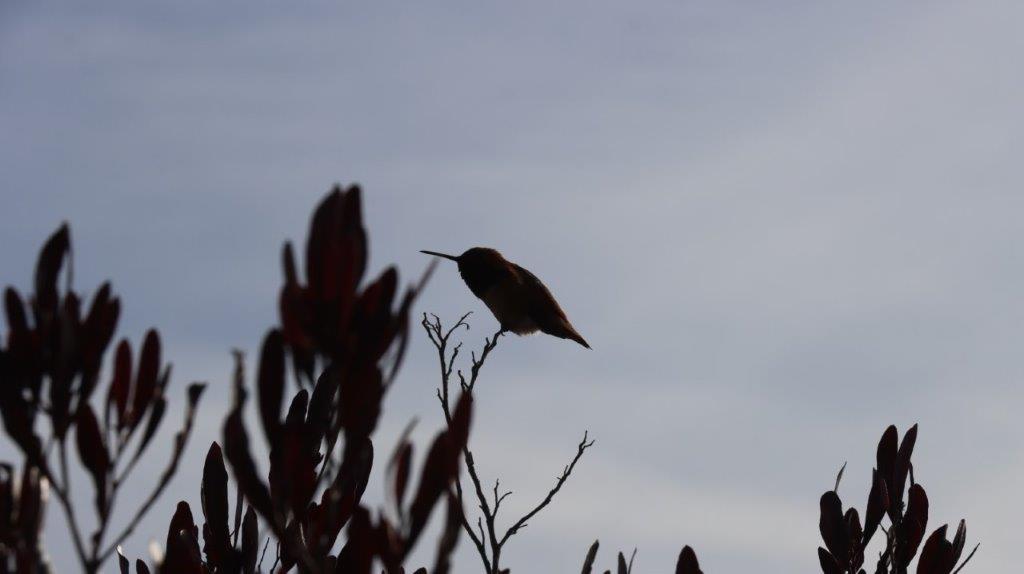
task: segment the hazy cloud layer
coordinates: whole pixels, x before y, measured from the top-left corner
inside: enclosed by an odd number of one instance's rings
[[[546,280],[595,351],[547,338],[505,339],[485,372],[473,440],[486,476],[511,487],[510,513],[545,493],[585,428],[597,439],[559,500],[508,547],[508,565],[518,572],[563,572],[577,568],[590,541],[599,536],[609,565],[613,549],[639,547],[638,570],[666,570],[683,543],[694,545],[709,572],[810,572],[816,568],[817,500],[844,461],[851,463],[840,494],[863,505],[876,441],[886,424],[922,424],[915,472],[932,497],[933,526],[967,516],[972,538],[984,541],[974,571],[1009,572],[1020,533],[1021,427],[1022,254],[1024,81],[1020,73],[1024,9],[1015,2],[985,2],[904,5],[705,2],[511,4],[501,8],[469,2],[441,6],[291,7],[177,2],[173,6],[49,7],[10,2],[0,7],[0,264],[2,283],[27,288],[38,246],[63,218],[72,221],[77,286],[86,290],[110,277],[125,301],[122,332],[137,340],[150,324],[160,327],[175,365],[174,397],[194,378],[213,382],[183,472],[125,550],[141,556],[150,537],[161,541],[177,498],[197,503],[202,453],[218,436],[233,346],[255,353],[264,330],[274,322],[281,242],[304,239],[308,214],[333,181],[364,184],[374,269],[396,261],[409,281],[428,263],[416,250],[493,245]],[[433,395],[435,362],[423,337],[417,337],[377,441],[385,453],[407,420],[417,416],[421,443],[442,424]],[[468,342],[481,341],[495,323],[450,267],[440,267],[420,306],[452,320],[467,309],[476,311]],[[51,552],[66,539],[56,507],[48,515]],[[478,567],[463,539],[458,571]],[[53,552],[60,571],[74,570],[68,553]]]

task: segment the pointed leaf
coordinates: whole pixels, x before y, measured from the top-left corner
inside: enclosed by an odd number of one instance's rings
[[[260,366],[258,375],[257,388],[260,413],[263,428],[269,444],[273,444],[280,430],[280,413],[285,381],[284,352],[283,340],[279,330],[270,330],[264,340],[260,357]]]
[[[256,565],[257,555],[259,548],[259,537],[257,517],[251,506],[248,506],[242,524],[242,543],[241,547],[242,563],[242,570],[244,574],[253,574],[256,570]]]
[[[124,338],[118,345],[115,354],[113,373],[107,397],[104,418],[106,427],[111,429],[110,420],[110,411],[112,407],[116,414],[116,429],[123,429],[126,424],[126,417],[129,394],[131,388],[132,368],[132,356],[130,343]]]
[[[888,507],[888,497],[885,480],[879,471],[873,469],[872,478],[872,486],[869,494],[865,518],[863,538],[861,542],[861,548],[865,548],[877,529]]]
[[[117,547],[117,551],[120,573],[123,574],[130,574],[130,562],[124,555],[121,547]]]
[[[463,510],[456,495],[449,490],[447,497],[447,511],[445,524],[439,540],[437,555],[433,574],[447,574],[451,569],[451,556],[456,547],[461,530]]]
[[[186,502],[182,501],[179,503],[168,530],[166,546],[166,553],[162,571],[186,574],[202,574],[202,564],[197,540],[198,530],[194,522],[190,508]]]
[[[703,574],[701,570],[694,550],[689,546],[684,546],[677,561],[676,570],[676,574]]]
[[[893,477],[893,481],[891,485],[890,495],[898,507],[902,501],[907,479],[911,466],[911,458],[916,441],[917,431],[917,426],[915,423],[905,434],[898,451],[896,458]]]
[[[843,569],[839,563],[832,554],[829,553],[826,549],[819,547],[818,552],[819,561],[823,574],[844,574]]]
[[[130,429],[137,427],[155,395],[159,374],[161,351],[161,345],[158,333],[152,329],[147,332],[142,348],[132,401]]]
[[[599,541],[595,539],[595,541],[588,550],[582,569],[582,574],[591,574],[593,566],[599,546]]]
[[[846,559],[849,555],[849,540],[840,499],[834,491],[828,491],[820,498],[820,510],[819,529],[823,540],[827,549],[843,567],[846,563]]]
[[[35,276],[35,303],[37,308],[51,313],[56,311],[58,294],[57,287],[57,279],[65,257],[70,249],[70,232],[68,226],[65,222],[58,229],[47,241],[41,251],[38,259]]]
[[[76,427],[76,440],[78,452],[83,464],[89,472],[94,484],[96,495],[95,502],[98,515],[105,518],[107,511],[107,494],[108,473],[110,469],[110,458],[102,437],[97,420],[90,406],[86,404],[79,409]]]
[[[209,565],[224,569],[227,565],[230,544],[228,522],[228,494],[227,475],[220,446],[217,442],[212,442],[204,466],[201,493],[202,508],[207,527],[204,531],[204,551]]]

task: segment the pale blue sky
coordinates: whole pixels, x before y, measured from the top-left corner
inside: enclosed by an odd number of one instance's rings
[[[921,424],[915,472],[932,497],[931,528],[967,517],[971,539],[984,542],[971,572],[1011,572],[1021,536],[1022,425],[1016,420],[1021,400],[1024,278],[1022,168],[1024,9],[1018,2],[681,2],[373,3],[372,7],[241,2],[60,6],[14,1],[0,5],[0,282],[27,288],[39,244],[65,218],[72,222],[79,290],[111,278],[124,303],[122,332],[137,340],[151,324],[160,328],[174,366],[174,398],[195,378],[212,383],[182,473],[125,550],[142,556],[151,537],[162,541],[175,502],[184,497],[198,510],[198,477],[207,444],[218,437],[234,346],[254,352],[275,315],[281,241],[304,240],[308,214],[333,181],[363,184],[374,269],[396,261],[408,281],[428,263],[418,249],[457,251],[476,244],[497,247],[547,281],[595,351],[542,337],[504,340],[484,373],[472,441],[485,475],[513,488],[508,512],[524,508],[545,492],[586,428],[597,441],[556,503],[509,545],[506,563],[517,572],[573,572],[593,538],[601,538],[603,563],[612,565],[612,549],[638,547],[638,572],[667,571],[682,544],[694,545],[707,572],[816,572],[817,501],[845,460],[844,503],[864,505],[876,441],[887,424]],[[405,422],[418,416],[421,445],[442,423],[433,394],[436,360],[418,331],[376,443],[387,453]],[[476,310],[470,343],[493,331],[495,322],[449,266],[440,268],[419,306],[450,319]],[[73,572],[60,514],[51,507],[47,534],[58,569]],[[463,538],[456,571],[479,568]],[[13,456],[5,437],[0,458]]]

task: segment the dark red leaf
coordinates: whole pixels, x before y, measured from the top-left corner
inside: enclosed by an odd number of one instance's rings
[[[99,517],[105,517],[107,512],[108,478],[108,473],[110,469],[110,457],[106,447],[96,418],[90,406],[86,404],[79,409],[76,425],[76,440],[78,452],[83,464],[89,472],[94,484],[96,494],[95,503]]]
[[[276,534],[280,536],[283,532],[283,525],[275,512],[269,491],[261,479],[250,451],[249,440],[242,417],[242,409],[246,400],[246,392],[244,386],[243,362],[240,356],[236,356],[236,368],[234,382],[234,391],[235,395],[232,409],[225,421],[223,429],[224,441],[224,453],[232,469],[234,477],[249,503],[268,523]]]
[[[460,396],[452,415],[452,420],[449,431],[451,435],[457,459],[459,454],[468,442],[469,432],[472,416],[472,396],[468,393],[462,393]],[[456,459],[455,467],[458,463]]]
[[[917,574],[949,574],[955,565],[952,559],[953,547],[946,539],[947,525],[943,525],[932,533],[924,544],[918,564]]]
[[[953,548],[953,563],[958,562],[962,554],[966,541],[966,524],[965,520],[961,520],[959,524],[952,544]]]
[[[248,506],[242,524],[241,548],[242,568],[243,574],[253,574],[256,570],[256,563],[259,546],[259,540],[258,523],[256,515],[251,506]]]
[[[360,351],[362,355],[375,361],[379,360],[389,347],[396,331],[391,312],[392,300],[395,294],[398,279],[397,270],[393,267],[388,267],[378,279],[365,288],[356,306],[353,321],[353,327],[359,334]]]
[[[676,568],[676,574],[703,574],[701,570],[694,550],[689,546],[684,546],[678,558]]]
[[[823,574],[844,574],[842,567],[832,554],[831,554],[824,548],[818,547],[818,553],[819,561]]]
[[[5,288],[5,307],[7,318],[7,324],[9,332],[8,343],[10,348],[28,344],[29,330],[23,301],[17,291],[12,287]]]
[[[820,498],[820,510],[819,529],[826,547],[833,557],[843,566],[847,565],[850,548],[849,534],[847,530],[840,499],[834,491],[828,491]]]
[[[858,511],[851,507],[847,511],[844,517],[844,521],[849,542],[851,549],[855,554],[858,549],[858,544],[862,537],[863,532]]]
[[[419,487],[413,499],[409,512],[409,526],[405,551],[409,553],[426,523],[430,513],[437,500],[457,474],[462,450],[467,441],[471,415],[471,406],[472,400],[469,393],[462,393],[453,414],[450,428],[437,436],[429,451],[421,474]]]
[[[126,415],[132,375],[132,356],[130,344],[127,340],[123,340],[118,344],[115,354],[113,373],[106,401],[105,418],[105,426],[110,427],[110,411],[112,406],[116,413],[116,428],[120,430],[124,428],[127,422]]]
[[[370,574],[374,555],[377,549],[375,542],[376,537],[370,522],[368,511],[360,505],[354,513],[348,529],[348,539],[338,556],[335,570],[335,574]]]
[[[332,548],[341,530],[349,520],[359,503],[367,485],[372,468],[374,450],[372,442],[367,438],[350,437],[346,440],[341,465],[332,485],[322,493],[319,505],[314,505],[312,510],[310,539],[317,554],[323,556]]]
[[[351,185],[347,191],[344,206],[344,218],[345,230],[352,238],[354,244],[353,251],[355,275],[357,285],[365,270],[367,254],[365,231],[362,223],[361,190],[358,185]]]
[[[227,475],[220,446],[217,442],[212,442],[204,466],[201,490],[202,509],[208,528],[204,530],[204,551],[209,565],[224,569],[227,564],[230,545],[228,521],[228,492]]]
[[[162,572],[188,574],[202,574],[202,563],[198,543],[198,530],[195,524],[190,508],[186,502],[180,501],[169,527],[167,536],[165,560],[162,568]]]
[[[892,481],[896,464],[896,458],[898,450],[898,442],[899,438],[897,430],[894,425],[890,425],[885,431],[879,443],[877,451],[876,460],[877,469],[882,478],[886,481],[886,486],[890,496],[890,503],[897,499],[892,492]]]
[[[117,551],[119,567],[121,574],[130,574],[130,563],[128,559],[124,556],[118,547]]]
[[[876,531],[888,507],[888,496],[885,481],[879,471],[873,469],[872,478],[872,486],[869,494],[865,518],[863,538],[860,547],[865,548]]]
[[[50,331],[48,336],[42,335],[45,344],[48,348],[43,351],[44,369],[48,371],[50,377],[49,392],[50,403],[48,413],[51,419],[54,436],[62,441],[71,423],[71,417],[75,414],[71,409],[71,403],[74,380],[80,368],[78,348],[79,340],[79,302],[75,293],[68,293],[54,323],[55,328]],[[37,318],[37,324],[43,323]]]
[[[58,292],[57,287],[57,279],[65,257],[70,248],[70,232],[68,226],[65,222],[47,241],[41,251],[38,259],[35,276],[35,307],[41,312],[51,314],[56,312]]]
[[[153,392],[153,398],[149,401],[150,405],[146,424],[130,464],[134,465],[147,449],[159,428],[166,411],[167,402],[165,394],[172,371],[168,365],[161,376]],[[199,397],[192,397],[192,393],[201,393],[204,386],[194,384],[189,386],[189,410],[193,409]],[[136,421],[132,424],[137,425],[139,421]]]
[[[132,401],[130,429],[136,428],[141,421],[143,415],[154,397],[158,381],[161,355],[161,345],[158,333],[152,329],[147,332],[142,348]]]
[[[294,397],[282,428],[271,444],[271,466],[269,476],[271,495],[279,511],[284,512],[290,508],[294,516],[302,518],[310,501],[316,478],[314,463],[311,453],[304,448],[304,423],[308,400],[308,393],[304,388]]]
[[[447,497],[447,511],[445,524],[441,535],[439,539],[437,555],[433,574],[447,574],[451,568],[451,556],[456,547],[461,529],[463,510],[456,495],[449,490]]]
[[[18,387],[8,384],[0,384],[0,412],[6,432],[18,445],[26,455],[27,459],[42,467],[46,463],[43,459],[41,442],[38,436],[33,432],[33,427],[36,411],[34,407],[29,404]]]
[[[152,440],[158,430],[166,411],[167,402],[162,389],[161,389],[154,399],[150,401],[152,405],[149,410],[147,423],[137,447],[133,458],[138,459],[144,452]]]
[[[45,510],[43,496],[40,473],[36,467],[26,464],[23,469],[19,487],[17,525],[17,529],[26,542],[34,545],[38,542]]]
[[[590,547],[585,557],[585,560],[582,569],[582,574],[592,574],[593,565],[599,548],[599,541],[596,540]],[[679,569],[677,565],[677,574],[679,574]]]
[[[902,521],[896,531],[899,542],[895,556],[895,561],[898,567],[906,568],[915,556],[926,531],[928,516],[928,500],[924,490],[919,484],[915,484],[910,487],[907,508]]]
[[[271,330],[265,337],[261,351],[257,385],[257,389],[261,420],[269,445],[277,440],[280,429],[280,412],[285,382],[284,351],[283,340],[279,330]]]
[[[894,507],[900,507],[903,499],[903,495],[907,479],[911,466],[911,458],[916,441],[917,431],[917,425],[915,424],[906,432],[898,450],[896,457],[893,477],[890,490],[891,501],[895,503],[890,507],[890,512],[894,512]]]
[[[380,370],[376,364],[365,364],[343,375],[339,387],[339,419],[342,427],[346,430],[347,434],[359,436],[369,436],[375,429],[379,418],[384,390],[382,376]]]
[[[235,479],[245,494],[246,499],[273,525],[275,521],[275,515],[271,501],[270,493],[260,479],[250,452],[248,438],[241,420],[241,413],[233,413],[226,419],[224,429],[225,454],[232,468]]]
[[[411,443],[403,438],[396,449],[388,465],[387,474],[388,480],[391,487],[387,493],[396,512],[401,517],[403,513],[404,498],[407,488],[413,452],[413,447]]]
[[[111,291],[109,282],[103,284],[94,297],[90,309],[83,326],[84,335],[82,343],[82,360],[83,376],[79,399],[80,402],[87,401],[95,387],[101,363],[101,359],[114,333],[120,310],[120,305],[117,299],[111,300]]]
[[[304,449],[311,453],[318,453],[320,445],[327,432],[330,419],[337,406],[336,399],[339,384],[337,368],[327,367],[318,378],[308,405],[308,412],[303,433],[304,441]]]

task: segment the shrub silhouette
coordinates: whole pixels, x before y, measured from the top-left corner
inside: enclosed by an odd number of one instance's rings
[[[116,499],[162,423],[170,380],[170,367],[162,364],[160,336],[156,330],[148,331],[135,364],[131,344],[122,339],[115,352],[111,378],[99,419],[90,401],[99,384],[99,371],[117,326],[121,306],[107,282],[97,290],[83,315],[82,297],[72,289],[70,230],[64,224],[47,240],[39,256],[34,279],[34,292],[27,303],[13,287],[4,291],[8,333],[0,358],[0,409],[6,433],[25,456],[18,503],[12,503],[15,490],[12,466],[5,464],[0,487],[0,551],[4,569],[31,572],[45,569],[38,537],[44,511],[44,492],[52,490],[63,510],[77,558],[85,572],[97,572],[157,500],[176,471],[191,431],[195,410],[205,386],[190,384],[187,393],[188,406],[183,426],[174,439],[169,463],[150,493],[113,538],[107,536]],[[87,538],[83,535],[71,495],[68,449],[76,450],[82,465],[92,479],[96,528]],[[47,419],[49,433],[37,434],[36,420]],[[64,269],[65,289],[58,283]]]
[[[367,237],[362,222],[361,191],[335,187],[313,211],[300,275],[293,248],[285,243],[278,321],[264,336],[252,384],[246,374],[242,353],[236,352],[232,404],[223,422],[221,441],[208,445],[200,485],[200,513],[179,501],[169,522],[161,558],[134,559],[134,572],[249,574],[257,572],[350,573],[400,573],[438,506],[444,507],[431,573],[450,572],[452,555],[462,533],[469,537],[487,574],[509,572],[500,564],[504,546],[552,502],[592,443],[586,432],[552,488],[531,510],[499,529],[499,509],[510,492],[482,485],[469,441],[474,395],[480,372],[501,334],[485,339],[479,357],[471,352],[468,376],[455,366],[461,347],[451,336],[466,324],[466,315],[446,330],[437,316],[423,315],[420,322],[438,353],[441,380],[436,392],[446,424],[434,437],[418,475],[412,468],[414,447],[406,432],[392,449],[385,469],[387,512],[374,512],[362,502],[375,457],[374,434],[409,340],[412,307],[433,267],[413,286],[399,293],[397,270],[392,267],[366,281]],[[0,572],[50,572],[40,534],[50,490],[61,507],[82,571],[96,572],[116,554],[121,573],[131,572],[133,564],[118,548],[161,495],[181,462],[204,385],[189,385],[185,419],[173,442],[166,468],[138,509],[115,521],[113,503],[150,446],[166,411],[171,370],[163,363],[159,333],[149,330],[136,355],[130,342],[121,340],[109,360],[111,374],[98,416],[92,400],[119,318],[120,304],[107,283],[98,288],[86,312],[72,285],[70,231],[65,224],[43,246],[36,269],[33,294],[26,300],[12,287],[4,292],[8,333],[0,348],[0,412],[7,435],[24,456],[22,466],[0,462]],[[837,485],[821,497],[819,561],[824,574],[863,574],[868,544],[880,529],[885,537],[876,564],[875,574],[906,573],[919,550],[918,574],[952,574],[961,570],[975,553],[960,561],[967,538],[963,520],[950,542],[944,525],[925,539],[929,500],[914,478],[911,457],[918,430],[914,426],[899,443],[895,427],[887,429],[880,442],[863,524],[856,509],[843,510]],[[96,528],[86,537],[75,514],[83,509],[71,492],[69,448],[90,478]],[[251,392],[268,459],[257,465],[244,416]],[[676,574],[702,574],[695,552],[686,545],[677,559]],[[592,573],[600,545],[595,541],[584,558],[582,573]],[[618,574],[631,573],[633,561],[620,552],[615,563]],[[481,510],[475,521],[464,511],[473,505]],[[470,487],[463,488],[461,469],[465,467]]]
[[[876,574],[901,574],[907,572],[926,533],[929,505],[925,489],[914,480],[911,458],[917,437],[917,425],[913,425],[899,442],[896,426],[887,427],[878,445],[876,467],[872,472],[872,483],[862,525],[860,515],[854,507],[844,512],[838,490],[843,471],[837,476],[835,488],[823,494],[820,500],[820,530],[825,546],[817,548],[823,574],[855,574],[863,572],[866,548],[887,517],[890,527],[884,531],[885,541],[874,570]],[[978,546],[957,566],[966,542],[966,523],[962,519],[952,543],[946,540],[947,524],[934,531],[922,549],[917,568],[918,574],[949,574],[960,571],[972,557]]]

